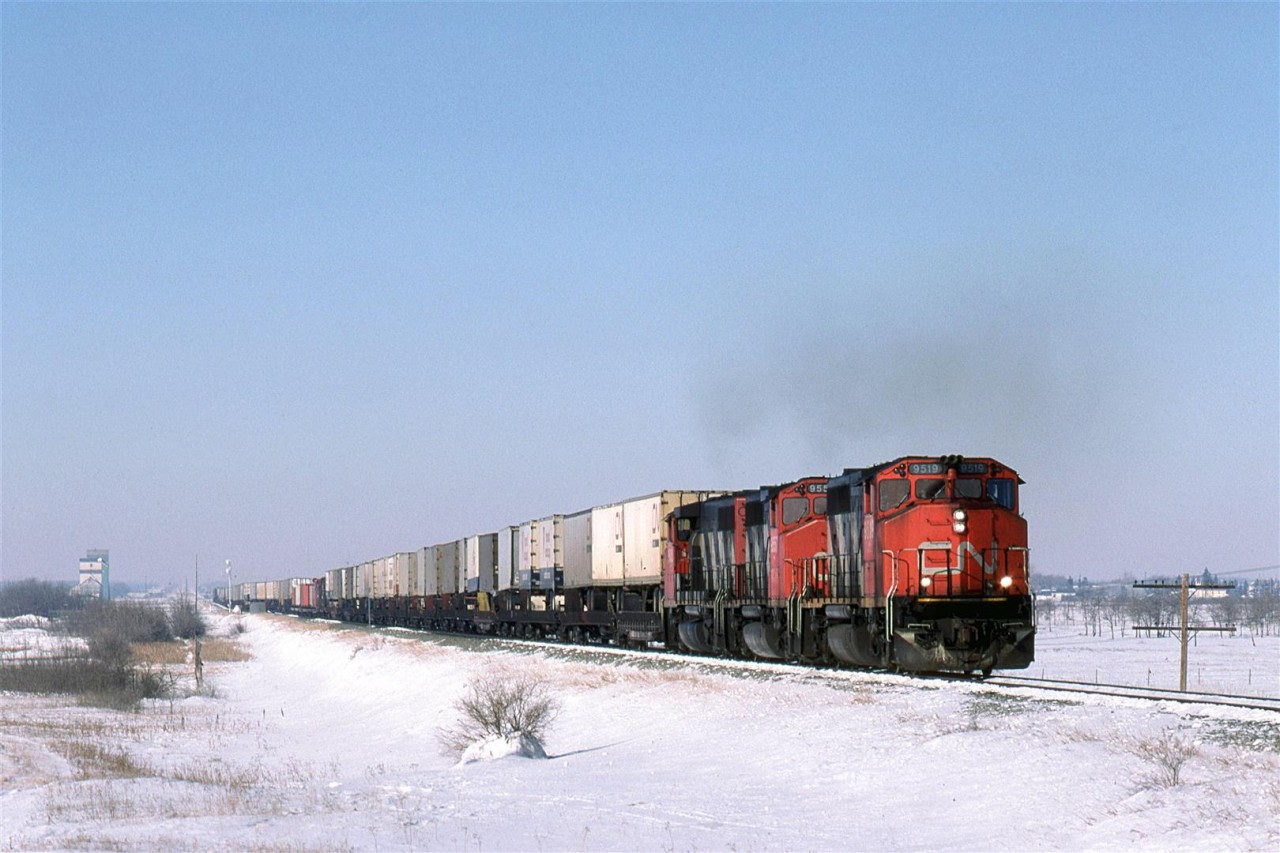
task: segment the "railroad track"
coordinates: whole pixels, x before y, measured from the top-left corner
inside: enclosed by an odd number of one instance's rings
[[[1244,708],[1280,712],[1280,698],[1253,696],[1238,694],[1219,694],[1093,682],[1051,679],[1012,675],[993,675],[981,680],[982,684],[1003,687],[1024,688],[1081,694],[1108,696],[1146,700]]]
[[[540,651],[554,656],[595,659],[602,662],[626,659],[665,667],[698,666],[746,675],[801,675],[820,680],[869,680],[906,685],[919,681],[950,682],[982,686],[1032,689],[1077,694],[1251,709],[1280,712],[1280,698],[1232,694],[1218,694],[1105,683],[998,674],[987,677],[935,674],[910,674],[885,671],[803,666],[773,661],[755,661],[595,645],[576,646],[548,640],[532,640],[371,626],[355,623],[333,623],[349,629],[377,632],[390,630],[466,649],[505,647],[513,651]]]

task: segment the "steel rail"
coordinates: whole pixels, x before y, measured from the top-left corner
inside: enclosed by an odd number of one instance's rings
[[[982,680],[982,684],[999,687],[1022,688],[1136,699],[1244,708],[1280,712],[1280,698],[1234,694],[1218,694],[1116,684],[1037,678],[1012,675],[994,675]]]

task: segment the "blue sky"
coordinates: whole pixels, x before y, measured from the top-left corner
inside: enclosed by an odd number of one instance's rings
[[[1275,4],[615,5],[11,4],[3,5],[3,508],[2,577],[70,578],[86,548],[109,548],[117,580],[176,580],[229,558],[244,579],[294,576],[668,487],[745,488],[920,453],[993,454],[1023,473],[1034,564],[1042,571],[1101,577],[1280,564],[1279,20]]]

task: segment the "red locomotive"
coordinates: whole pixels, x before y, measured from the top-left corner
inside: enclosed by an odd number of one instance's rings
[[[910,457],[828,478],[809,478],[781,486],[726,496],[681,507],[671,514],[665,592],[669,639],[693,651],[932,672],[1023,668],[1031,664],[1034,642],[1033,605],[1027,581],[1028,561],[1026,521],[1018,514],[1018,474],[992,458]]]

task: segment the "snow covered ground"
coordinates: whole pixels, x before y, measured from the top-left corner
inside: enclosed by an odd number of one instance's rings
[[[220,633],[238,638],[254,657],[248,662],[205,664],[212,692],[130,715],[68,705],[55,698],[0,694],[0,846],[6,849],[431,850],[834,850],[1275,849],[1280,843],[1280,713],[1185,708],[1133,701],[992,690],[973,684],[919,684],[881,675],[819,672],[764,664],[713,665],[664,655],[637,657],[502,643],[484,647],[424,636],[258,615],[218,617]],[[480,672],[531,673],[550,686],[564,707],[545,744],[549,761],[513,757],[463,764],[439,752],[434,732],[455,719],[453,702]],[[1177,678],[1176,640],[1096,640],[1062,628],[1044,636],[1034,674],[1121,680],[1144,683],[1147,668]],[[1191,657],[1209,672],[1246,670],[1278,682],[1280,641],[1237,637],[1211,655],[1203,638]],[[1190,751],[1178,785],[1161,786],[1152,745],[1169,736]],[[11,633],[0,623],[0,646]]]
[[[1102,636],[1088,636],[1082,625],[1059,620],[1048,626],[1042,623],[1038,629],[1035,663],[1023,674],[1042,677],[1178,689],[1181,645],[1176,636],[1153,637],[1118,636],[1113,639],[1105,627]],[[1187,689],[1192,691],[1280,697],[1280,636],[1252,636],[1245,630],[1235,635],[1208,633],[1193,635],[1189,646]]]

